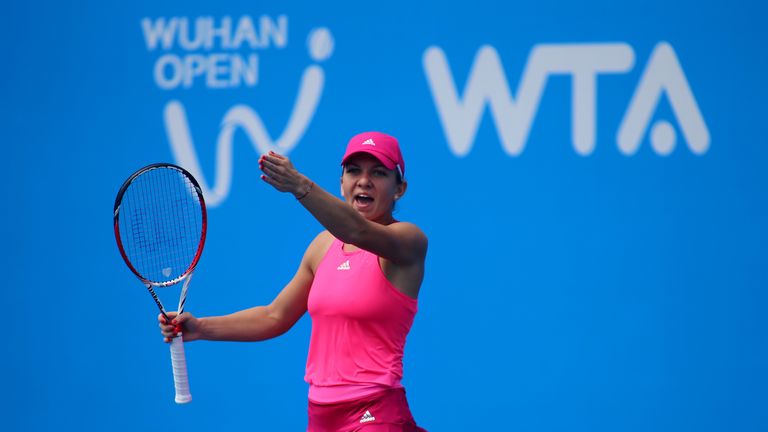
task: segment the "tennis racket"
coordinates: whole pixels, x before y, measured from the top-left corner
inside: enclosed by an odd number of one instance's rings
[[[183,312],[189,283],[202,252],[206,236],[207,224],[206,207],[200,186],[190,173],[178,166],[166,163],[158,163],[141,168],[127,179],[118,192],[114,207],[114,231],[119,250],[128,267],[145,285],[167,322],[171,322],[153,287],[168,287],[183,281],[178,307],[178,315]],[[172,339],[170,347],[175,387],[175,401],[180,404],[191,401],[182,334]]]

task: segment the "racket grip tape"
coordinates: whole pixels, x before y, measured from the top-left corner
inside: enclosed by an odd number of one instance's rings
[[[190,391],[187,370],[182,334],[180,332],[177,337],[173,338],[170,347],[175,389],[175,402],[179,404],[189,403],[192,399]]]

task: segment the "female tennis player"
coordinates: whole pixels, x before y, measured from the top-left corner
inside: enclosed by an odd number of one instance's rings
[[[159,316],[161,330],[167,343],[181,330],[186,341],[198,340],[257,341],[275,337],[287,332],[307,310],[312,318],[312,328],[305,378],[309,384],[308,431],[422,431],[412,417],[401,382],[405,341],[417,310],[417,298],[423,277],[427,245],[426,235],[414,224],[395,220],[393,213],[395,203],[406,191],[405,166],[398,142],[394,137],[378,132],[366,132],[354,136],[349,142],[342,160],[341,194],[343,201],[328,193],[294,168],[288,158],[273,152],[263,155],[259,160],[263,180],[279,191],[291,193],[325,228],[309,245],[294,277],[269,305],[251,308],[225,316],[197,318],[186,312],[166,324],[163,315]]]

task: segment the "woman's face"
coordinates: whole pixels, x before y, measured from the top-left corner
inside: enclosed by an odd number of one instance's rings
[[[341,179],[341,193],[347,203],[369,220],[385,224],[392,223],[392,212],[394,201],[402,196],[406,188],[406,182],[398,183],[396,171],[387,169],[376,157],[366,153],[359,153],[351,156],[344,167]]]

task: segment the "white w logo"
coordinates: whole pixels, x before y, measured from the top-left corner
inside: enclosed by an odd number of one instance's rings
[[[306,68],[302,76],[300,87],[290,118],[283,132],[276,140],[272,139],[258,113],[246,105],[236,105],[230,108],[223,117],[216,145],[215,182],[212,186],[207,182],[201,168],[190,131],[184,106],[178,101],[174,100],[168,102],[164,110],[164,119],[168,138],[174,157],[178,164],[186,168],[200,183],[207,205],[214,207],[223,202],[229,194],[232,180],[233,136],[240,127],[248,137],[257,153],[265,153],[271,150],[284,154],[288,153],[297,145],[313,117],[322,94],[324,83],[324,73],[322,68],[315,64]],[[312,32],[308,40],[311,58],[320,62],[332,55],[333,43],[329,30],[322,28]]]

